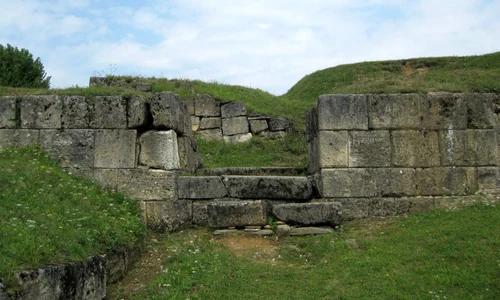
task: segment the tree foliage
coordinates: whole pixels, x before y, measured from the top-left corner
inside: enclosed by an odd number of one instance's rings
[[[46,73],[43,65],[39,58],[34,59],[31,53],[25,49],[19,49],[8,44],[6,46],[0,45],[0,86],[18,87],[37,88],[50,88],[50,76],[46,77]]]

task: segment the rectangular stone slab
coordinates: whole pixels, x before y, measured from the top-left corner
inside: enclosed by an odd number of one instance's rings
[[[226,188],[223,182],[223,178],[219,176],[181,176],[178,178],[179,196],[180,199],[209,199],[222,198],[227,197],[228,193]]]
[[[119,169],[117,175],[117,190],[132,198],[135,198],[139,200],[177,200],[177,173],[172,171],[136,169]]]
[[[437,168],[416,169],[417,194],[426,196],[464,195],[473,194],[478,191],[477,176],[477,168],[455,167],[441,167]]]
[[[224,183],[228,190],[229,197],[244,199],[278,199],[301,200],[307,200],[311,198],[313,192],[311,183],[307,177],[296,177],[292,176],[288,177],[272,176],[224,176]]]
[[[255,201],[227,201],[215,202],[208,204],[207,208],[208,216],[208,221],[209,227],[215,228],[230,227],[237,227],[251,225],[265,225],[267,222],[267,210],[265,202],[259,200]]]
[[[137,135],[136,130],[107,129],[97,130],[95,134],[95,155],[94,162],[96,168],[134,168],[136,164],[136,157],[135,153],[136,149],[136,137]]]
[[[273,205],[272,212],[275,218],[288,224],[311,225],[329,224],[333,226],[339,225],[342,221],[342,205],[337,202],[316,202],[314,203],[290,203]]]
[[[50,156],[54,160],[64,167],[73,167],[77,168],[81,167],[86,168],[92,168],[94,165],[94,151],[95,147],[94,143],[95,131],[90,129],[68,129],[63,131],[57,130],[40,130],[40,143]]]
[[[62,107],[62,100],[60,96],[26,96],[21,99],[21,108],[20,112],[21,122],[21,128],[32,129],[61,129]]]
[[[349,131],[350,138],[349,149],[349,167],[387,167],[391,165],[391,147],[389,131],[385,130],[378,130],[374,131]]]
[[[11,128],[15,128],[17,124],[16,115],[16,103],[17,99],[16,97],[8,96],[3,96],[5,97],[0,97],[0,129]]]
[[[0,129],[0,150],[5,147],[23,147],[30,146],[34,145],[39,142],[39,130],[23,129]]]
[[[323,95],[319,97],[317,106],[318,126],[319,130],[368,130],[368,122],[367,101],[365,95]]]

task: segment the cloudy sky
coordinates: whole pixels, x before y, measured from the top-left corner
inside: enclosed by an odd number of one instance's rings
[[[429,56],[476,55],[500,51],[500,0],[146,0],[140,1],[120,0],[0,0],[0,43],[28,49],[35,57],[40,57],[51,80],[51,87],[87,86],[89,77],[109,74],[198,79],[259,88],[278,95],[284,93],[304,76],[317,70],[352,62]]]

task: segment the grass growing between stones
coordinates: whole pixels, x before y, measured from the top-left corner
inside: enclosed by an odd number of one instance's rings
[[[136,203],[119,194],[108,192],[87,181],[75,178],[66,173],[37,148],[7,149],[0,150],[0,277],[11,282],[14,271],[51,264],[85,259],[90,256],[135,245],[143,238],[146,232],[139,217],[139,209]]]
[[[500,207],[480,205],[458,211],[445,212],[439,211],[405,217],[364,220],[347,223],[339,231],[325,236],[284,238],[278,241],[273,238],[241,237],[224,237],[216,238],[204,230],[193,230],[163,236],[151,250],[156,256],[148,269],[156,271],[156,279],[144,288],[136,288],[147,284],[140,280],[131,282],[129,286],[116,286],[110,299],[500,299],[500,236],[497,231],[500,220]],[[131,275],[141,279],[143,272]],[[356,242],[346,243],[348,239]]]

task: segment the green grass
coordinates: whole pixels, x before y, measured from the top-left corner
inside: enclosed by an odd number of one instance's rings
[[[0,151],[0,277],[10,282],[14,271],[56,263],[81,260],[90,256],[139,244],[146,232],[139,216],[138,204],[119,194],[106,191],[85,180],[73,177],[66,173],[37,148],[24,148],[20,149],[8,148]]]
[[[169,256],[161,263],[165,271],[139,295],[134,295],[133,299],[449,299],[500,299],[500,236],[497,231],[500,220],[500,207],[478,205],[460,211],[446,212],[440,211],[386,220],[364,220],[344,225],[340,231],[329,235],[313,237],[292,237],[283,239],[278,242],[268,241],[278,249],[266,256],[259,246],[262,242],[255,242],[255,248],[250,247],[237,255],[205,231],[189,231],[166,236],[156,251],[164,251]],[[347,239],[355,239],[360,248],[345,244]],[[110,299],[118,299],[124,295],[119,293]]]

